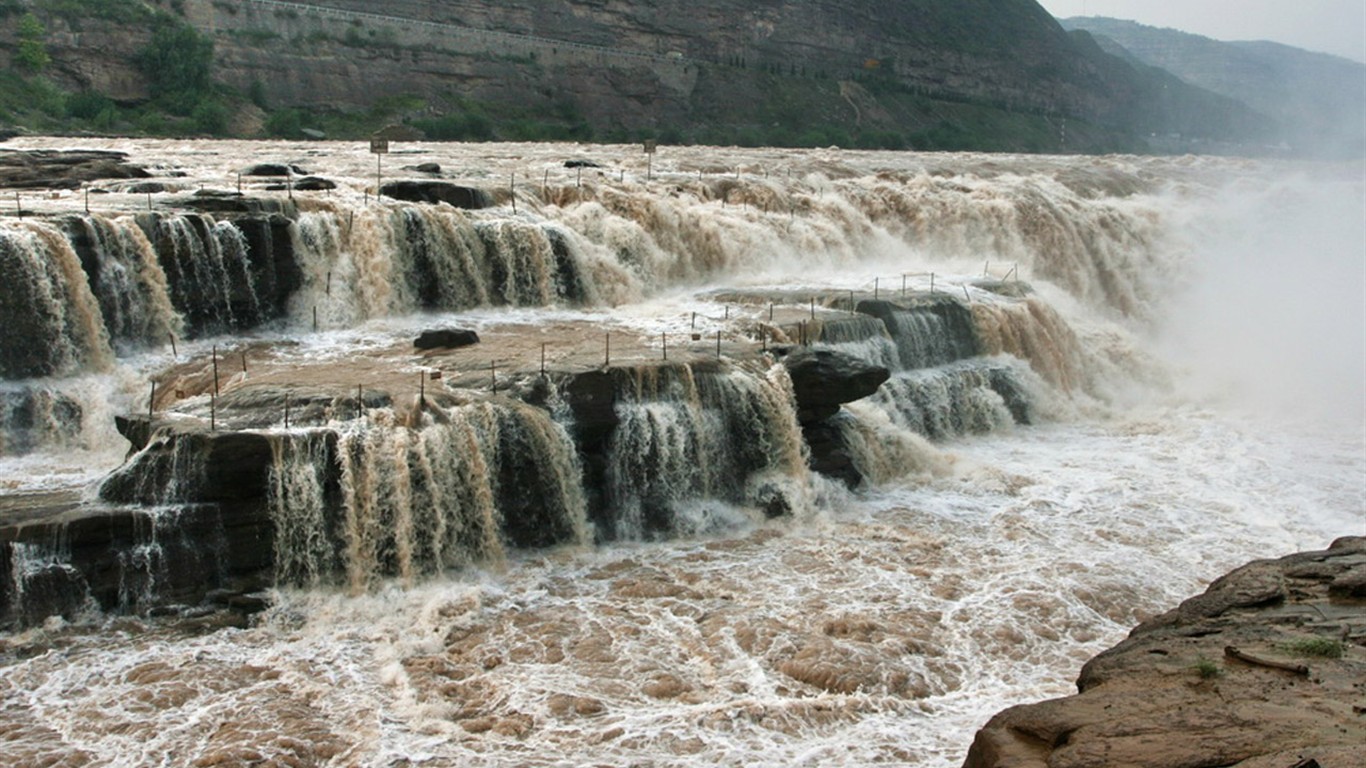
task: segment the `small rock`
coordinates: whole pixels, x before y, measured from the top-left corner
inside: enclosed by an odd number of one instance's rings
[[[466,329],[435,329],[422,332],[414,342],[414,346],[420,350],[443,349],[456,349],[477,344],[481,341],[475,331]]]
[[[605,167],[596,162],[588,160],[569,160],[564,163],[564,167],[569,169],[582,168],[601,168]]]
[[[276,163],[262,163],[250,167],[241,172],[243,176],[260,177],[281,177],[293,175],[298,176],[307,176],[308,172],[296,165]]]

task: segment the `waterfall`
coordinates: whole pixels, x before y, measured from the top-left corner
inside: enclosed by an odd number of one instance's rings
[[[941,367],[898,372],[868,401],[884,410],[898,426],[934,440],[991,432],[1018,422],[1030,422],[1028,401],[1009,364],[972,361],[964,361]]]
[[[914,299],[904,304],[895,304],[891,302],[860,302],[857,310],[878,318],[885,324],[890,337],[896,344],[900,369],[907,370],[938,366],[981,355],[981,345],[971,311],[958,300],[948,297],[938,297]]]
[[[111,219],[101,215],[69,216],[59,222],[80,258],[90,286],[99,304],[104,326],[116,350],[122,353],[141,346],[165,343],[168,333],[181,333],[180,320],[171,302],[166,278],[152,245],[140,227],[129,217]]]
[[[77,255],[63,233],[46,223],[0,224],[0,271],[6,282],[5,290],[0,292],[0,321],[4,326],[4,333],[0,335],[0,378],[21,378],[68,374],[85,367],[105,368],[113,361],[97,301],[91,291]]]
[[[304,274],[304,288],[292,303],[296,322],[303,322],[315,306],[328,324],[346,326],[370,318],[428,310],[458,310],[489,306],[542,306],[596,302],[599,295],[593,279],[604,272],[602,264],[589,265],[573,234],[549,222],[522,218],[505,218],[443,206],[398,204],[375,210],[321,209],[300,214],[295,248]]]
[[[242,231],[230,222],[213,220],[200,214],[140,214],[137,219],[158,254],[169,285],[172,303],[184,317],[187,333],[198,336],[256,327],[264,318],[255,285],[255,270],[250,260],[250,248]]]
[[[635,539],[694,532],[698,502],[714,501],[759,508],[772,517],[805,507],[808,480],[802,440],[796,420],[790,381],[781,365],[762,372],[737,365],[655,365],[618,371],[616,415],[619,421],[610,441],[606,479],[609,507],[602,532],[610,538]]]
[[[361,422],[274,435],[268,504],[275,529],[276,577],[281,584],[318,584],[340,579],[353,590],[362,591],[383,575],[394,575],[408,583],[447,569],[501,562],[509,549],[589,541],[580,467],[569,435],[544,412],[516,402],[483,402],[436,410],[419,427],[372,426]]]
[[[847,318],[820,321],[816,345],[837,350],[885,367],[891,370],[900,370],[902,366],[898,345],[893,341],[886,324],[878,318],[862,314],[856,314]]]
[[[22,455],[44,446],[69,447],[75,445],[81,433],[84,410],[78,401],[51,388],[44,387],[0,385],[0,457]]]

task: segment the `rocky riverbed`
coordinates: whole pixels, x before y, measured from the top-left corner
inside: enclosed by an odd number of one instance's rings
[[[1366,559],[1366,537],[1340,538],[1327,550],[1250,563],[1213,582],[1206,592],[1137,627],[1126,640],[1087,663],[1078,677],[1078,695],[1008,709],[995,717],[979,732],[964,764],[965,768],[1077,768],[1106,766],[1288,768],[1355,768],[1366,764]]]

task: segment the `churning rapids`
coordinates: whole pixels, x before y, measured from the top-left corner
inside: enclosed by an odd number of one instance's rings
[[[136,194],[126,180],[92,184],[99,192],[22,193],[23,216],[1,220],[0,523],[12,525],[35,506],[129,511],[145,522],[133,547],[104,564],[108,595],[76,577],[63,541],[6,541],[8,628],[0,637],[0,763],[13,766],[958,765],[977,726],[1006,705],[1068,693],[1083,661],[1238,563],[1316,547],[1366,528],[1366,438],[1363,434],[1364,204],[1362,170],[1216,159],[1033,157],[663,147],[648,168],[638,147],[401,144],[382,161],[385,177],[432,178],[409,167],[438,162],[445,180],[480,191],[468,208],[374,199],[376,158],[356,144],[19,140],[12,147],[122,149],[168,190]],[[269,607],[236,624],[156,596],[190,551],[205,580],[221,579],[222,529],[190,519],[201,505],[264,510]],[[807,346],[887,371],[872,396],[814,413],[773,351]],[[285,180],[242,179],[255,210],[186,208],[198,189],[235,191],[240,170],[262,161],[287,162],[339,184],[330,191],[267,190]],[[261,455],[259,498],[202,496],[221,435],[237,435],[233,456]],[[411,341],[424,328],[477,329],[481,345],[419,354]],[[132,457],[114,417],[148,413],[150,380],[156,431]],[[24,600],[54,590],[86,607],[45,618]]]

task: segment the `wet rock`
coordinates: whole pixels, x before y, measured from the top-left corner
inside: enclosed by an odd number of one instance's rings
[[[959,299],[940,293],[923,295],[896,302],[881,300],[859,300],[854,309],[859,313],[874,317],[882,321],[896,345],[902,366],[907,369],[939,366],[981,355],[985,352],[971,309]]]
[[[337,189],[337,184],[333,181],[321,177],[313,176],[307,176],[294,182],[294,189],[302,191],[323,191]]]
[[[855,454],[846,437],[847,433],[844,422],[851,418],[843,412],[831,418],[802,425],[803,436],[809,450],[809,469],[830,478],[841,481],[847,488],[856,489],[864,485],[867,479],[854,460]]]
[[[19,189],[75,189],[87,182],[105,179],[125,179],[148,178],[152,175],[144,169],[126,162],[127,155],[121,152],[90,150],[59,151],[55,150],[0,150],[0,187]]]
[[[828,349],[800,348],[786,355],[783,360],[791,378],[798,406],[798,420],[805,424],[828,418],[838,412],[842,404],[855,401],[875,393],[890,377],[889,370],[856,357]]]
[[[172,201],[174,207],[206,213],[230,215],[268,215],[277,214],[292,217],[296,215],[296,208],[292,201],[280,198],[253,197],[230,191],[212,190],[199,190],[190,196]]]
[[[1361,744],[1366,742],[1366,723],[1360,715],[1360,691],[1366,687],[1366,599],[1334,588],[1366,566],[1366,538],[1350,538],[1336,541],[1330,549],[1251,563],[1214,582],[1207,592],[1136,628],[1128,639],[1086,663],[1078,680],[1079,695],[1009,709],[996,716],[978,733],[964,764],[965,768],[1072,766],[1224,766],[1359,765]],[[1340,644],[1342,654],[1314,655],[1299,648]]]
[[[454,328],[450,329],[435,329],[422,332],[414,342],[414,347],[420,350],[447,349],[456,349],[474,345],[480,343],[479,335],[474,330]]]
[[[263,188],[268,191],[284,191],[292,189],[299,191],[323,191],[335,189],[338,185],[330,180],[314,176],[307,176],[294,181],[286,183],[268,185]]]
[[[430,162],[428,163],[422,163],[417,165],[405,167],[405,170],[409,170],[417,172],[438,175],[442,172],[442,168],[439,163]]]
[[[491,196],[482,189],[460,186],[448,182],[421,180],[406,180],[387,183],[381,187],[381,192],[384,196],[403,201],[434,204],[445,203],[457,208],[474,210],[492,207],[493,203]]]
[[[242,176],[259,177],[308,176],[309,172],[296,165],[279,163],[262,163],[248,167],[242,171]]]
[[[604,166],[596,162],[588,160],[569,160],[564,162],[564,167],[569,169],[584,168],[603,168]]]
[[[165,184],[160,182],[153,182],[149,181],[132,184],[126,187],[124,191],[131,194],[158,194],[170,191],[169,187]]]
[[[199,604],[210,591],[231,584],[236,591],[258,591],[268,586],[273,533],[269,520],[229,505],[183,505],[155,509],[93,508],[86,505],[78,517],[59,509],[49,516],[0,529],[0,626],[19,627],[34,625],[53,615],[71,617],[93,607],[150,614],[160,606]]]

